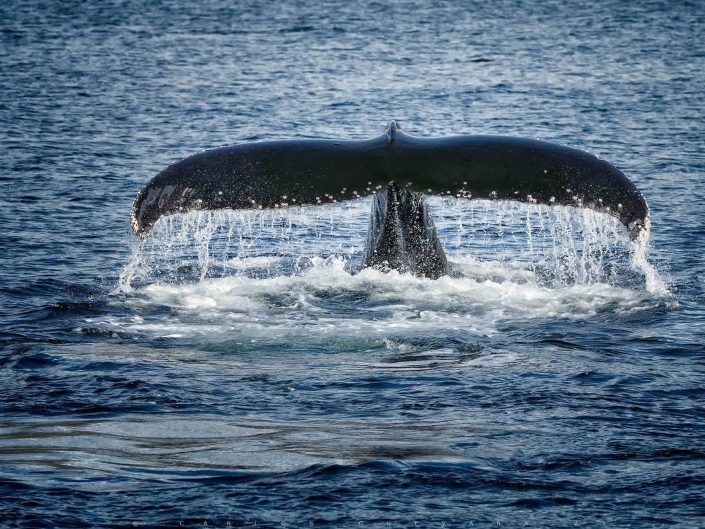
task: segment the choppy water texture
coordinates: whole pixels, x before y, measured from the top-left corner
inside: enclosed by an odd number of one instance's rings
[[[705,523],[704,324],[703,222],[705,155],[705,5],[701,2],[563,2],[429,3],[47,2],[11,0],[0,5],[0,323],[0,525],[4,527],[228,527],[491,527],[702,527]],[[131,201],[144,182],[169,163],[208,147],[271,138],[333,137],[362,138],[377,135],[392,117],[411,134],[491,133],[535,137],[593,151],[625,171],[645,194],[652,210],[653,231],[649,248],[632,248],[621,227],[605,216],[561,208],[434,199],[429,202],[455,273],[435,281],[369,269],[356,274],[363,250],[371,202],[273,212],[194,214],[162,222],[141,246],[127,230]]]

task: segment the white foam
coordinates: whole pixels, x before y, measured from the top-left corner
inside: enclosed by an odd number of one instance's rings
[[[649,293],[600,283],[552,288],[526,281],[518,282],[512,279],[517,271],[494,266],[492,274],[508,278],[501,281],[465,277],[455,278],[447,276],[430,280],[392,271],[387,273],[369,268],[353,275],[346,270],[344,259],[333,258],[314,258],[310,269],[300,274],[251,279],[242,275],[208,279],[189,284],[152,284],[141,288],[125,300],[128,305],[147,305],[169,308],[169,316],[147,321],[142,318],[104,323],[121,330],[166,337],[207,336],[211,338],[233,336],[256,339],[285,339],[291,335],[314,334],[319,337],[338,338],[346,337],[381,338],[394,334],[406,335],[421,332],[436,332],[458,330],[480,336],[493,335],[499,322],[514,319],[558,318],[579,319],[592,317],[605,308],[624,314],[653,307],[654,302]]]

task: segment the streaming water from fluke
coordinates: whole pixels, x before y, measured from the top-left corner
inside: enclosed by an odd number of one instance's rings
[[[647,236],[633,243],[633,250],[631,258],[632,266],[644,274],[645,286],[647,291],[655,295],[664,297],[670,295],[666,282],[659,273],[655,266],[648,261],[647,256],[649,245],[649,232]]]
[[[620,223],[608,215],[566,207],[533,206],[511,202],[467,201],[448,198],[431,198],[429,202],[443,244],[455,271],[454,276],[517,282],[551,288],[602,283],[616,287],[641,288],[654,295],[666,297],[669,293],[665,281],[647,258],[648,238],[632,244]],[[150,283],[175,284],[236,275],[257,278],[300,274],[331,258],[342,260],[350,274],[360,268],[369,220],[370,200],[360,200],[337,205],[258,211],[202,211],[168,217],[159,222],[146,242],[132,244],[132,256],[121,272],[116,292],[125,293]]]

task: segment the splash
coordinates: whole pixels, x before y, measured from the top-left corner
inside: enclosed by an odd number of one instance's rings
[[[162,218],[146,242],[131,241],[131,258],[121,271],[117,291],[126,292],[156,281],[170,284],[240,274],[256,277],[298,274],[310,267],[312,258],[336,255],[347,261],[353,259],[363,251],[364,236],[358,237],[359,226],[365,225],[369,213],[346,203],[338,206],[298,207],[279,210],[221,211],[201,211]]]
[[[385,339],[407,340],[421,336],[453,336],[468,340],[472,337],[489,337],[506,332],[506,322],[520,322],[524,327],[528,322],[559,319],[578,320],[599,317],[629,317],[658,308],[659,302],[646,292],[599,283],[556,287],[541,286],[515,269],[504,269],[501,263],[485,264],[468,258],[463,264],[476,272],[458,277],[443,276],[436,281],[391,271],[387,273],[368,268],[352,275],[346,268],[347,262],[341,257],[331,256],[327,258],[314,257],[306,270],[296,274],[249,277],[241,273],[184,283],[152,283],[121,299],[131,310],[88,322],[121,335],[190,341],[198,346],[252,350],[285,350],[293,344],[309,344],[330,351],[375,348]],[[487,276],[489,269],[496,279]]]
[[[646,290],[651,293],[658,296],[665,297],[670,295],[667,284],[656,268],[647,260],[647,253],[649,248],[648,241],[648,231],[646,236],[634,243],[631,261],[633,267],[638,270],[644,275]]]
[[[632,243],[617,220],[607,215],[590,210],[559,206],[555,207],[498,201],[467,201],[450,198],[431,197],[429,201],[440,238],[454,268],[454,276],[483,281],[526,283],[538,287],[555,289],[570,286],[605,284],[613,287],[646,289],[649,293],[660,296],[668,295],[667,285],[647,258],[648,240]],[[116,292],[126,293],[153,283],[172,284],[235,276],[259,279],[303,274],[328,259],[335,259],[348,273],[360,267],[368,228],[370,200],[359,200],[336,205],[268,210],[236,211],[203,211],[167,217],[158,222],[147,242],[132,244],[132,256],[121,272]]]

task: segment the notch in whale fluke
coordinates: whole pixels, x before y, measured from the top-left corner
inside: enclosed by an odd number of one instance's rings
[[[132,230],[143,239],[161,216],[193,210],[279,208],[291,206],[333,203],[383,192],[392,181],[411,192],[475,199],[513,200],[522,202],[581,207],[608,213],[620,220],[633,240],[644,237],[649,229],[649,212],[644,196],[622,172],[607,162],[583,151],[531,139],[497,136],[454,136],[442,138],[420,138],[406,135],[395,121],[390,121],[381,136],[365,140],[300,140],[248,143],[206,151],[178,162],[166,168],[145,185],[134,202],[131,218]]]

